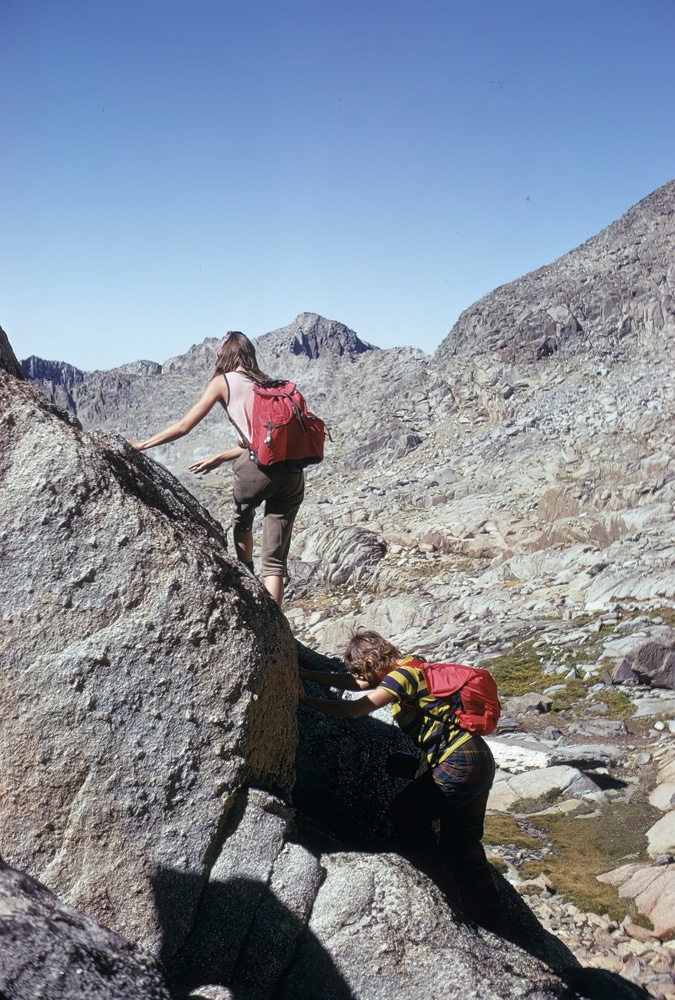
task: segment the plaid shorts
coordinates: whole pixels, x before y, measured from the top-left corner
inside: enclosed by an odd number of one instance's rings
[[[432,770],[435,783],[445,790],[444,786],[459,791],[461,787],[470,784],[481,789],[490,788],[494,779],[495,767],[494,760],[487,744],[477,735],[459,747],[444,761]]]

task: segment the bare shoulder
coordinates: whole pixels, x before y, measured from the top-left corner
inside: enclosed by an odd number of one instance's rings
[[[208,382],[203,394],[203,398],[213,401],[220,401],[227,405],[229,397],[228,383],[224,375],[219,374],[212,377],[210,381]]]

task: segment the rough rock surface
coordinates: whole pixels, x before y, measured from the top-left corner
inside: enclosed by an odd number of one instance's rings
[[[452,921],[441,897],[429,908],[430,885],[410,868],[361,855],[318,858],[294,838],[292,812],[265,788],[289,789],[295,738],[295,646],[282,616],[257,583],[228,559],[219,527],[164,471],[107,433],[86,433],[33,389],[4,373],[0,373],[3,414],[2,483],[3,641],[3,848],[14,863],[39,876],[71,904],[153,950],[162,962],[174,996],[210,983],[255,996],[296,996],[301,982],[306,996],[344,995],[345,983],[365,994],[400,977],[399,956],[380,957],[380,975],[362,974],[363,937],[354,938],[351,922],[357,911],[329,916],[334,906],[318,903],[322,892],[344,894],[345,880],[361,887],[358,921],[371,923],[373,913],[366,881],[379,898],[376,938],[413,941],[423,914],[429,925]],[[461,928],[462,953],[452,957],[460,998],[480,979],[482,994],[564,996],[568,987],[535,958],[505,942],[484,946],[501,956],[487,974],[474,957],[482,939],[475,929]],[[446,976],[423,934],[405,960],[410,986]],[[30,951],[20,959],[31,981],[44,985],[51,975],[68,976],[68,965],[54,953],[45,961]],[[398,896],[410,902],[405,915],[388,908]],[[97,967],[95,941],[81,953]],[[570,954],[560,972],[577,968]]]
[[[15,356],[6,334],[0,326],[0,368],[21,379],[24,378],[22,368]]]
[[[385,774],[386,755],[393,750],[414,750],[412,743],[391,721],[390,713],[382,710],[362,719],[349,722],[336,717],[323,716],[300,705],[298,714],[300,735],[296,757],[296,783],[293,793],[293,802],[302,816],[310,819],[318,828],[302,830],[305,839],[317,838],[319,849],[324,849],[332,842],[348,845],[352,849],[393,849],[394,845],[389,806],[390,799],[405,786],[404,780]],[[334,669],[335,665],[299,645],[299,662],[308,669]],[[326,697],[326,689],[308,683],[307,690],[317,697]],[[376,781],[364,782],[363,774],[377,776]]]
[[[32,1000],[37,997],[52,1000],[169,1000],[170,994],[153,959],[121,936],[103,928],[90,918],[63,904],[35,880],[0,861],[0,995],[5,1000]]]
[[[559,352],[568,356],[593,351],[613,357],[635,345],[659,347],[675,333],[675,270],[672,255],[675,220],[673,212],[675,181],[670,182],[637,204],[609,227],[560,259],[494,291],[466,310],[437,352],[440,359],[456,355],[472,357],[480,346],[512,362],[522,359],[547,359]]]
[[[617,682],[643,684],[662,688],[675,689],[675,633],[672,629],[664,628],[654,633],[650,639],[638,643],[616,667],[612,676]]]
[[[623,866],[613,871],[598,876],[599,881],[618,887],[620,896],[633,898],[641,911],[648,912],[656,935],[665,938],[672,936],[675,931],[675,871],[672,866],[648,866],[632,864]]]
[[[353,359],[366,352],[379,350],[373,346],[364,342],[351,330],[343,324],[328,320],[313,313],[302,313],[290,325],[267,334],[259,339],[257,348],[261,353],[261,357],[286,359],[289,354],[314,359],[326,356]]]
[[[32,387],[0,372],[0,487],[3,507],[0,534],[0,587],[3,720],[0,735],[3,764],[0,786],[2,849],[8,861],[38,877],[63,899],[148,947],[175,950],[186,933],[186,921],[221,844],[223,824],[244,786],[291,787],[295,733],[295,650],[287,624],[258,585],[229,558],[221,527],[160,467],[107,434],[85,434]],[[179,904],[171,871],[186,875]]]
[[[309,930],[316,940],[305,936],[293,968],[279,996],[287,1000],[298,997],[366,997],[378,1000],[397,995],[501,1000],[505,997],[536,997],[546,1000],[570,995],[560,979],[534,958],[487,933],[470,932],[454,919],[434,887],[419,878],[409,864],[392,855],[362,857],[345,854],[323,856],[322,860],[328,874],[313,907]],[[322,941],[323,953],[318,955],[315,941]],[[450,971],[444,956],[453,963]]]

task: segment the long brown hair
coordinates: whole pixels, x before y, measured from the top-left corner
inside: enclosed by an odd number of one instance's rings
[[[239,368],[249,377],[258,384],[265,385],[274,384],[274,380],[261,371],[257,363],[255,348],[247,336],[239,331],[228,331],[221,343],[213,377],[235,371]]]
[[[372,687],[376,687],[385,675],[396,666],[397,661],[401,659],[402,654],[395,646],[376,632],[359,628],[351,636],[344,650],[344,663],[350,673],[366,682]]]

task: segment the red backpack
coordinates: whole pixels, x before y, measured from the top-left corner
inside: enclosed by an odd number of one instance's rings
[[[309,412],[305,399],[293,383],[288,381],[279,381],[270,386],[253,385],[252,438],[247,441],[240,428],[234,425],[241,437],[247,444],[253,460],[257,465],[268,466],[285,461],[292,461],[302,467],[320,462],[324,457],[325,425],[322,419]]]
[[[461,705],[454,713],[460,727],[474,734],[489,735],[494,731],[499,721],[501,710],[496,684],[490,672],[486,669],[456,664],[437,663],[431,664],[415,660],[413,665],[422,671],[430,695],[439,698],[448,698],[458,692]]]

